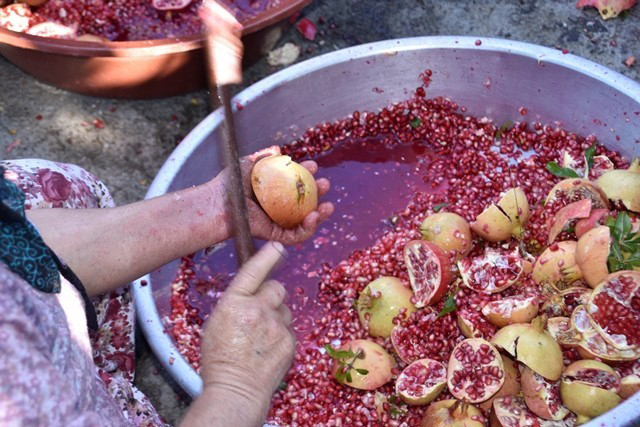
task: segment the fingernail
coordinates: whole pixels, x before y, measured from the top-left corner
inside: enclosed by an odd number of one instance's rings
[[[283,258],[287,258],[288,254],[282,243],[278,242],[272,242],[273,245],[276,250],[278,250]]]

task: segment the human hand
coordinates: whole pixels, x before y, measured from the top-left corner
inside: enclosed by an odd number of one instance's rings
[[[272,221],[260,206],[253,195],[251,180],[251,171],[258,160],[268,156],[280,154],[279,147],[273,146],[248,156],[241,158],[241,167],[243,178],[243,188],[248,210],[251,232],[254,237],[272,241],[277,241],[288,245],[302,242],[314,234],[318,226],[334,212],[334,205],[330,202],[320,203],[315,211],[309,213],[298,227],[291,229],[284,229]],[[226,199],[228,190],[229,181],[228,170],[224,170],[212,182],[218,192],[217,197],[222,197]],[[323,196],[331,188],[328,179],[321,178],[316,181],[319,197]],[[315,161],[305,161],[300,163],[313,174],[319,169]],[[227,225],[231,221],[227,218]]]
[[[283,256],[284,249],[280,243],[268,243],[242,267],[214,309],[203,328],[201,351],[201,373],[204,383],[204,392],[214,390],[219,399],[230,401],[241,406],[236,410],[251,412],[256,408],[263,417],[256,422],[262,422],[267,411],[271,397],[291,364],[295,347],[295,339],[289,327],[292,319],[291,311],[283,304],[286,294],[285,288],[278,281],[266,279]]]

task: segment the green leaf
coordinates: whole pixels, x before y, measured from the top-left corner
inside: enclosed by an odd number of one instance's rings
[[[502,136],[505,131],[514,123],[510,121],[507,121],[497,130],[495,135],[494,138],[495,140],[499,140]]]
[[[613,257],[609,257],[608,260],[608,268],[611,273],[622,270],[624,268],[623,267],[622,263],[615,258]]]
[[[584,154],[586,163],[587,165],[590,170],[593,166],[593,158],[595,154],[596,148],[596,144],[594,143],[593,145],[585,150],[585,154]]]
[[[332,348],[330,344],[326,344],[324,348],[325,348],[330,357],[337,360],[342,361],[346,359],[355,357],[355,354],[350,350],[336,350]]]
[[[572,178],[579,178],[579,175],[572,169],[568,168],[564,168],[560,166],[555,162],[548,162],[546,166],[547,170],[554,175],[559,177]]]
[[[359,368],[354,368],[356,371],[357,372],[362,375],[366,375],[370,372],[368,370]]]
[[[415,129],[417,129],[422,123],[421,119],[416,117],[410,121],[411,126]]]
[[[611,216],[609,216],[605,221],[605,223],[604,223],[607,227],[611,228],[615,226],[615,219]]]
[[[445,301],[443,308],[438,314],[439,318],[444,316],[456,310],[457,306],[456,307],[455,296],[457,290],[454,290],[454,292],[450,293]]]
[[[287,383],[285,381],[281,381],[278,387],[277,386],[277,390],[281,391],[286,390],[287,386]]]
[[[351,370],[348,370],[346,373],[346,380],[349,384],[350,383],[353,381],[351,373]]]
[[[434,213],[438,213],[439,212],[445,207],[449,206],[451,204],[447,202],[443,202],[445,203],[440,203],[435,205],[433,209]]]

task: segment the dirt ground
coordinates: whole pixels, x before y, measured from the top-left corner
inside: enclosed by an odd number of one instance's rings
[[[163,162],[176,146],[209,112],[208,95],[204,90],[168,99],[131,101],[92,98],[67,92],[38,82],[0,57],[0,158],[44,158],[81,165],[104,180],[110,188],[118,205],[143,199],[148,187]],[[603,21],[595,9],[577,10],[573,0],[317,0],[302,13],[317,24],[319,32],[314,41],[304,40],[294,27],[284,32],[277,46],[291,42],[301,47],[302,52],[297,62],[322,54],[358,44],[393,38],[434,35],[466,35],[512,39],[563,49],[604,65],[640,82],[640,5],[619,18]],[[140,341],[137,383],[151,398],[169,422],[177,423],[188,401],[174,393],[177,388],[166,377],[153,357]],[[264,58],[245,71],[245,87],[283,68],[273,67]],[[638,57],[638,62],[629,68],[624,62],[631,56]],[[94,125],[94,120],[102,120],[104,127]]]

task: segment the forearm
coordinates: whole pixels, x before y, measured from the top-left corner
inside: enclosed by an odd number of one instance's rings
[[[230,391],[211,387],[205,389],[201,395],[192,403],[180,424],[180,427],[225,427],[229,426],[240,427],[257,427],[262,426],[268,409],[264,402],[254,401],[243,395],[238,395]]]
[[[124,206],[110,209],[49,209],[31,210],[27,212],[28,219],[36,225],[46,243],[70,266],[83,282],[89,294],[94,295],[106,292],[137,278],[172,260],[226,239],[229,234],[222,197],[211,184],[207,184]]]

